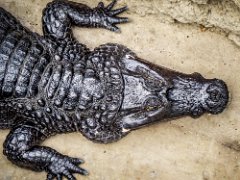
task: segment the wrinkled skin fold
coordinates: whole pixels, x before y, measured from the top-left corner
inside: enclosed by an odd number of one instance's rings
[[[220,79],[206,79],[198,73],[185,74],[149,63],[143,60],[125,46],[109,43],[98,47],[91,51],[85,45],[80,43],[74,38],[71,27],[75,26],[93,28],[104,28],[115,32],[119,31],[118,24],[128,22],[128,18],[118,16],[126,11],[128,7],[114,8],[117,1],[115,0],[106,6],[100,2],[97,7],[92,9],[86,5],[68,1],[54,1],[48,4],[44,10],[42,19],[44,36],[39,35],[22,26],[20,22],[4,9],[0,7],[0,115],[0,129],[7,129],[11,130],[4,143],[4,148],[3,152],[10,161],[19,166],[37,171],[46,171],[48,180],[58,178],[76,179],[73,174],[75,173],[87,175],[87,171],[79,167],[83,160],[63,155],[49,147],[41,146],[42,142],[50,136],[61,133],[80,132],[89,139],[96,142],[107,143],[117,141],[126,135],[132,130],[154,123],[183,116],[199,117],[204,113],[218,114],[224,110],[228,101],[228,90],[226,84]]]

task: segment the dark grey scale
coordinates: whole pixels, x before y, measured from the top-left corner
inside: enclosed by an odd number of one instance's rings
[[[77,105],[79,94],[80,93],[78,93],[73,89],[75,88],[71,88],[66,99],[65,100],[63,106],[65,110],[73,110]]]
[[[99,120],[101,118],[102,114],[101,112],[97,112],[94,116],[95,121],[96,120]]]
[[[19,70],[19,60],[21,64],[22,59],[24,59],[26,55],[25,53],[22,53],[21,48],[25,47],[24,45],[23,47],[23,42],[21,38],[22,38],[22,34],[18,32],[12,32],[12,37],[8,39],[9,43],[8,41],[9,45],[8,46],[12,48],[12,52],[14,52],[11,54],[7,63],[4,75],[3,75],[4,77],[2,85],[2,95],[7,97],[11,96],[14,90],[15,85],[17,78]]]
[[[76,47],[74,50],[74,54],[76,55],[75,60],[76,61],[84,62],[84,64],[88,56],[86,55],[90,53],[90,50],[86,47],[87,46],[80,43],[76,43],[75,45]]]
[[[0,15],[0,27],[5,27],[3,26],[9,27],[6,29],[10,29],[10,28],[15,30],[22,31],[26,31],[26,29],[21,25],[19,21],[8,12],[4,10],[4,9],[0,7],[1,14]]]
[[[22,106],[24,105],[20,103],[16,106],[21,110],[22,110],[24,106]]]
[[[40,60],[39,60],[41,56],[42,56],[44,52],[43,52],[44,50],[42,46],[38,44],[34,44],[33,48],[32,46],[32,53],[34,58],[35,56],[35,61],[36,61],[31,70],[32,73],[31,74],[28,87],[27,93],[27,97],[31,97],[37,94],[37,86],[40,80],[41,67],[39,66],[40,62]],[[40,68],[40,70],[36,69],[39,68]]]
[[[48,113],[51,113],[52,111],[53,110],[49,107],[46,107],[45,111]]]
[[[55,121],[52,120],[50,116],[51,115],[45,114],[44,115],[41,122],[42,124],[46,124],[48,126],[44,126],[47,127],[48,130],[55,130],[55,124],[56,126]]]
[[[43,73],[42,78],[41,76],[41,80],[39,84],[39,89],[41,92],[44,88],[45,90],[46,85],[47,85],[50,78],[53,72],[53,64],[48,64],[46,68]],[[45,93],[44,95],[46,95]]]
[[[52,35],[58,34],[59,37],[64,37],[63,40],[66,36],[66,33],[62,30],[68,28],[70,28],[71,27],[67,27],[68,23],[67,25],[62,23],[57,23],[60,21],[58,20],[64,19],[65,19],[66,14],[64,10],[63,12],[63,9],[56,7],[53,8],[49,6],[47,6],[45,12],[52,15],[48,16],[44,15],[43,17],[43,21],[46,22],[43,27],[44,29],[44,31],[50,31]],[[54,16],[57,15],[59,15],[59,18],[58,16]],[[61,19],[60,19],[59,19],[60,16]],[[51,37],[50,35],[49,39]]]
[[[63,44],[59,44],[58,48],[57,46],[55,57],[57,57],[56,60],[58,61],[62,60],[61,59],[60,55],[62,55],[64,50],[66,46],[66,44],[62,43]]]
[[[46,9],[48,9],[48,10],[51,15],[49,16],[43,16],[43,20],[44,22],[48,22],[52,20],[54,22],[56,20],[53,15],[52,9],[50,7],[49,9],[47,5]],[[43,26],[48,26],[46,27],[52,29],[50,25],[46,24]]]
[[[26,110],[29,111],[33,111],[33,105],[31,103],[27,103],[29,104],[26,104]]]
[[[70,125],[72,122],[72,116],[66,112],[62,111],[63,121],[66,123],[64,123],[66,127],[70,127]]]
[[[27,94],[28,98],[29,97],[35,96],[38,92],[39,83],[41,79],[41,77],[45,68],[49,62],[49,58],[48,55],[44,54],[45,55],[41,56],[39,62],[38,61],[34,68],[32,72],[31,79],[30,78],[29,88]]]
[[[83,58],[87,59],[86,58],[87,55],[90,51],[85,45],[78,43],[74,41],[70,41],[60,47],[59,49],[63,55],[63,59],[70,62],[76,62],[80,61],[84,62]]]
[[[37,121],[43,125],[48,129],[51,130],[55,129],[54,125],[55,127],[56,125],[56,120],[53,115],[51,110],[51,113],[47,113],[46,110],[47,107],[46,106],[44,110],[44,108],[40,108],[34,111],[35,115]]]
[[[61,57],[60,56],[56,54],[54,57],[54,60],[59,61],[61,61]]]
[[[50,40],[52,39],[45,39],[45,38],[41,36],[37,38],[40,44],[42,44],[49,53],[50,54],[51,54],[53,58],[53,56],[58,48],[59,46],[56,41]]]
[[[48,115],[45,115],[43,119],[45,122],[45,123],[51,125],[48,127],[51,127],[51,130],[54,125],[53,123],[49,123],[53,121],[50,121],[50,119]]]
[[[46,92],[47,98],[52,99],[54,96],[58,87],[62,76],[63,70],[62,64],[58,64],[58,65],[55,66],[57,67],[54,67],[53,73],[52,73],[48,83],[45,90],[46,90]]]
[[[8,23],[3,23],[6,21],[4,17],[2,16],[0,16],[0,32],[2,32],[4,34],[8,31],[10,26],[9,25]]]
[[[59,85],[56,93],[55,94],[54,99],[54,103],[57,107],[61,107],[63,104],[64,99],[66,98],[69,91],[73,75],[73,69],[72,64],[68,63],[65,66],[64,64],[64,69],[62,73],[61,81]]]
[[[66,99],[65,99],[63,107],[67,110],[72,110],[76,108],[78,104],[78,101],[79,97],[82,87],[83,76],[84,70],[85,67],[81,64],[83,63],[78,63],[74,65],[73,70],[73,76],[70,89]]]
[[[38,99],[37,102],[39,106],[44,107],[46,103],[44,99],[40,98],[42,99]]]
[[[87,78],[94,78],[95,76],[95,71],[93,69],[89,68],[87,69],[86,70],[84,74],[84,77]]]
[[[82,87],[81,92],[79,100],[79,109],[84,110],[88,108],[92,105],[93,105],[93,100],[97,100],[103,97],[103,94],[99,88],[95,89],[97,88],[94,86],[98,86],[100,82],[96,75],[96,71],[95,70],[91,68],[88,68],[85,70],[83,84],[83,89]]]
[[[12,54],[14,54],[14,51],[17,44],[17,40],[16,39],[20,38],[19,35],[20,37],[19,33],[15,32],[11,32],[4,38],[0,45],[0,86],[2,90],[3,86],[6,70],[7,67]]]
[[[81,92],[79,103],[79,107],[78,105],[79,109],[84,110],[85,110],[91,106],[91,104],[90,104],[92,101],[92,95],[88,92],[84,90],[82,91]]]
[[[52,113],[46,116],[50,117],[49,118],[50,123],[49,121],[50,125],[51,124],[53,129],[57,132],[69,132],[76,129],[73,128],[75,128],[74,123],[72,120],[71,116],[65,112],[58,108],[54,108],[56,109],[53,109]]]
[[[83,113],[79,111],[75,111],[72,117],[76,124],[77,124],[82,121],[82,118],[81,113]]]
[[[55,117],[57,121],[62,121],[63,117],[60,113],[61,112],[55,111]]]
[[[1,27],[1,20],[0,23],[0,41],[1,43],[4,38],[5,36],[6,38],[6,30]]]
[[[0,42],[2,42],[2,41],[10,31],[10,26],[7,22],[6,24],[6,20],[4,16],[0,16]]]
[[[92,129],[95,129],[97,126],[97,124],[94,118],[87,118],[86,121],[88,127]]]
[[[18,79],[16,85],[15,94],[21,97],[27,96],[26,95],[28,90],[31,77],[32,73],[32,70],[35,66],[39,60],[40,55],[39,50],[36,51],[38,45],[34,42],[29,49],[28,54],[24,61],[20,71]],[[30,36],[29,38],[31,38]]]
[[[43,117],[43,114],[41,110],[37,110],[36,112],[35,110],[35,116],[40,119],[41,118]]]

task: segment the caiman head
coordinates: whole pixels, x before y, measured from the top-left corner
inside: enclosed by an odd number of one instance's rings
[[[189,115],[193,117],[198,117],[205,113],[217,114],[222,112],[226,107],[228,100],[228,90],[226,85],[222,80],[216,79],[206,79],[198,73],[189,74],[185,74],[151,64],[148,63],[140,59],[134,55],[125,55],[125,57],[121,60],[120,65],[123,69],[123,75],[125,87],[124,92],[124,97],[121,110],[121,119],[123,123],[123,127],[127,130],[133,129],[159,121],[166,119],[173,119],[182,116]]]
[[[157,122],[174,119],[183,116],[187,116],[198,117],[204,113],[218,114],[224,110],[228,101],[228,90],[226,85],[222,80],[214,79],[207,79],[203,77],[198,73],[189,74],[185,74],[149,63],[139,58],[130,50],[120,45],[115,45],[109,44],[102,49],[97,50],[96,57],[92,56],[92,63],[97,70],[101,81],[100,86],[96,86],[95,80],[92,84],[87,82],[90,95],[99,90],[103,91],[103,96],[99,96],[101,101],[96,101],[87,109],[81,112],[81,124],[80,129],[85,136],[97,142],[109,143],[118,140],[127,134],[131,130]],[[97,103],[99,102],[99,108]],[[93,88],[95,86],[98,88]]]

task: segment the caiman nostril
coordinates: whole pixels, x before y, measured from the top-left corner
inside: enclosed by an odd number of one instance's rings
[[[218,90],[212,90],[214,91],[210,92],[210,99],[215,102],[218,102],[220,99],[221,101],[222,95]]]
[[[214,79],[209,86],[206,91],[209,95],[209,96],[205,102],[207,105],[206,110],[214,114],[217,114],[223,111],[225,108],[227,104],[228,100],[228,90],[226,85],[222,80]]]

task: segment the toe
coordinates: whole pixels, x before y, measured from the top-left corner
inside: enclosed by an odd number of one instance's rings
[[[107,10],[111,10],[115,5],[117,2],[117,0],[113,0],[106,8]]]
[[[55,177],[53,174],[49,173],[47,175],[47,180],[53,180]]]
[[[118,15],[119,14],[123,13],[123,12],[128,10],[128,7],[127,6],[114,10],[110,11],[109,14],[109,15],[114,16]]]
[[[77,158],[70,158],[70,161],[75,164],[77,165],[82,164],[85,162],[83,159]]]
[[[78,173],[82,175],[88,175],[89,174],[88,171],[87,171],[84,169],[80,167],[76,166],[72,166],[71,168],[70,166],[70,171],[75,172],[73,173]]]

